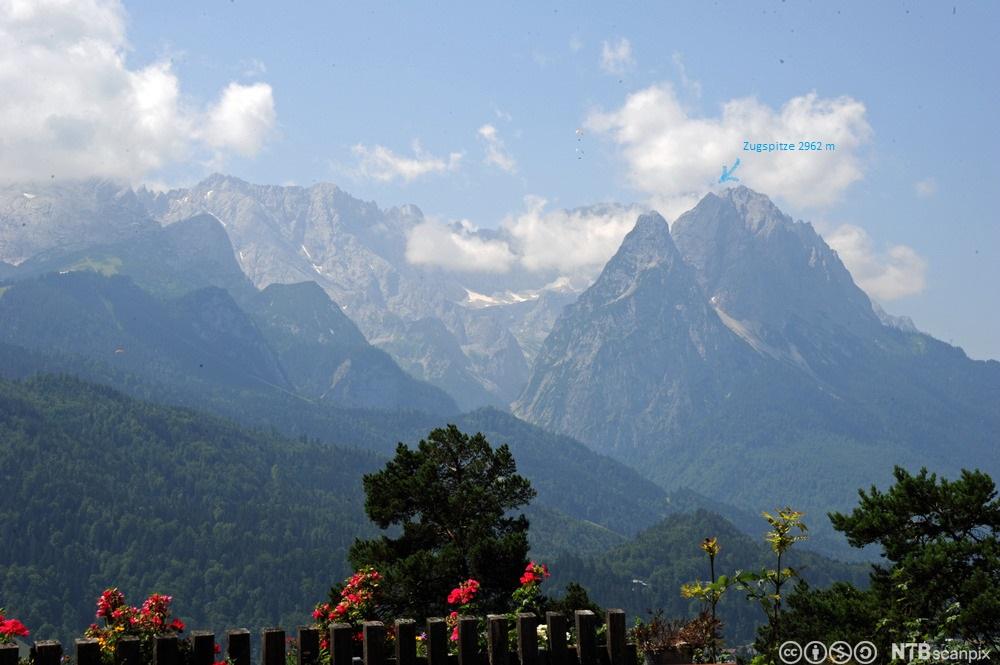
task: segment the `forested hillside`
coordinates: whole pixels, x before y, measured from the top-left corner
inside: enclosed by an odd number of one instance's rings
[[[717,574],[732,575],[737,571],[758,570],[764,567],[774,568],[774,555],[762,537],[768,525],[760,519],[760,536],[753,537],[743,533],[717,514],[702,510],[674,514],[645,530],[632,540],[591,557],[565,555],[558,557],[553,566],[552,587],[559,587],[572,580],[580,581],[604,606],[626,608],[631,616],[662,608],[668,617],[693,616],[701,609],[701,602],[683,598],[679,590],[682,583],[709,579],[708,559],[699,546],[705,538],[716,537],[721,545],[721,551],[715,563]],[[844,563],[808,551],[808,541],[791,552],[786,562],[812,584],[824,587],[835,581],[849,581],[862,587],[867,586],[870,566]],[[719,607],[724,633],[730,644],[753,641],[755,626],[764,620],[758,604],[748,601],[740,591],[733,589],[723,599]],[[827,517],[818,515],[809,520],[814,523]]]
[[[30,624],[37,639],[78,637],[93,618],[93,601],[106,586],[120,586],[131,598],[157,591],[175,595],[177,613],[198,627],[296,625],[306,620],[311,607],[346,570],[345,551],[357,535],[372,532],[362,507],[361,475],[379,466],[381,460],[369,453],[249,431],[222,420],[186,410],[140,403],[111,390],[68,378],[42,377],[20,383],[0,380],[0,485],[3,489],[0,518],[7,536],[0,540],[0,582],[6,607]]]

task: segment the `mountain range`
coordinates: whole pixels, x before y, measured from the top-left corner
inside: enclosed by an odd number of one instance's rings
[[[1000,363],[969,360],[961,350],[905,326],[885,324],[838,257],[808,223],[791,220],[764,195],[739,186],[707,197],[671,225],[654,213],[642,216],[593,285],[563,311],[537,356],[529,384],[514,405],[514,414],[543,427],[570,435],[637,468],[666,488],[689,487],[734,506],[764,506],[792,502],[814,515],[849,506],[855,488],[886,481],[895,463],[913,469],[924,465],[951,476],[964,466],[999,472],[995,433],[1000,430]]]
[[[818,546],[846,553],[825,524],[824,512],[849,506],[857,488],[888,479],[893,463],[952,473],[965,466],[998,472],[994,433],[1000,429],[1000,363],[970,360],[958,349],[920,332],[906,318],[888,316],[859,289],[838,257],[808,223],[791,219],[763,195],[739,186],[710,194],[671,225],[654,213],[643,214],[600,274],[583,292],[550,274],[464,272],[414,265],[406,257],[407,238],[426,217],[414,205],[383,209],[327,183],[307,187],[258,185],[216,174],[193,187],[157,193],[104,181],[7,186],[0,190],[0,353],[13,376],[54,370],[113,385],[136,397],[204,409],[244,424],[384,451],[399,437],[412,440],[422,429],[480,407],[512,411],[496,434],[523,430],[520,419],[564,438],[547,441],[563,463],[589,448],[632,468],[662,491],[693,490],[737,517],[790,502],[810,513]]]

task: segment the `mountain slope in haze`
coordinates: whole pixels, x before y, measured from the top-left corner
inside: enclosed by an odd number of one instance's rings
[[[0,262],[15,266],[33,257],[52,251],[79,249],[86,245],[108,243],[145,232],[156,225],[134,192],[123,184],[97,179],[64,182],[54,177],[50,182],[0,185]]]
[[[998,472],[995,432],[1000,428],[1000,363],[972,361],[960,351],[928,336],[882,323],[837,256],[807,224],[789,219],[761,195],[742,187],[707,196],[669,230],[661,219],[643,216],[594,284],[560,317],[538,356],[529,385],[514,406],[515,413],[540,426],[568,434],[635,466],[668,489],[687,486],[710,497],[751,511],[791,503],[815,515],[849,506],[857,489],[887,479],[894,464],[955,474],[962,466]],[[828,525],[821,523],[816,545],[834,544]]]
[[[133,603],[155,590],[176,596],[175,613],[194,627],[223,630],[236,626],[260,627],[303,623],[312,604],[325,597],[330,585],[347,573],[346,552],[356,536],[374,532],[364,513],[360,476],[382,465],[371,453],[287,439],[243,429],[204,414],[138,402],[109,389],[62,377],[39,377],[22,383],[0,381],[0,478],[5,491],[0,513],[8,533],[0,542],[0,579],[5,605],[31,626],[34,638],[71,640],[93,621],[93,600],[107,587],[119,586]]]
[[[155,590],[176,597],[175,613],[194,627],[221,631],[238,625],[251,628],[302,623],[310,609],[347,570],[346,551],[353,540],[376,531],[363,513],[362,475],[380,468],[386,459],[373,453],[248,429],[200,412],[137,401],[111,389],[70,378],[44,375],[17,382],[0,379],[0,477],[6,493],[0,514],[10,533],[0,543],[0,576],[7,608],[27,622],[37,638],[72,639],[92,620],[92,605],[79,599],[95,598],[105,587],[118,586],[133,600]],[[577,443],[566,441],[580,468],[559,463],[557,450],[545,450],[548,436],[521,422],[521,431],[509,432],[520,472],[532,479],[540,495],[528,508],[533,556],[592,555],[621,543],[652,513],[644,501],[656,501],[661,491],[610,460],[606,463]],[[511,416],[486,410],[462,426],[487,425],[496,445]],[[586,500],[595,494],[589,517],[626,530],[625,534],[589,520],[570,517],[565,511]],[[613,491],[627,497],[621,504],[605,503]],[[607,512],[626,509],[633,519]],[[627,495],[629,482],[638,490]]]
[[[197,290],[170,301],[161,301],[138,287],[127,276],[106,277],[86,270],[20,281],[7,288],[0,299],[0,341],[37,350],[51,349],[88,358],[102,360],[153,380],[183,380],[188,375],[199,376],[215,384],[235,388],[271,386],[281,389],[291,388],[278,359],[247,315],[241,310],[226,291],[213,287]]]
[[[305,284],[283,289],[279,284],[266,294],[259,294],[239,266],[223,224],[212,215],[204,214],[163,227],[155,223],[138,233],[115,242],[78,249],[54,250],[26,261],[16,268],[11,278],[21,281],[51,272],[70,273],[90,270],[107,275],[126,275],[151,294],[172,300],[210,285],[227,290],[242,308],[253,314],[267,341],[281,351],[280,363],[290,363],[290,385],[279,383],[280,387],[349,407],[429,410],[433,412],[452,412],[458,409],[445,393],[406,374],[385,354],[370,346],[352,324],[318,287]],[[324,331],[317,332],[318,316],[327,324]],[[316,380],[327,382],[322,390],[315,385]],[[328,333],[336,327],[338,335]]]
[[[411,234],[428,221],[415,205],[381,209],[375,203],[358,200],[329,182],[307,187],[257,185],[224,175],[214,175],[190,188],[160,193],[138,190],[137,195],[154,218],[168,225],[200,213],[211,213],[223,222],[237,252],[239,264],[259,289],[274,283],[317,282],[359,327],[372,344],[385,350],[407,371],[446,390],[466,411],[483,405],[506,409],[527,382],[531,360],[566,300],[544,296],[564,293],[572,282],[553,268],[504,271],[455,270],[413,262],[407,250]],[[573,214],[616,214],[623,206],[604,205],[577,211]]]
[[[414,445],[433,429],[453,422],[466,432],[483,431],[494,445],[509,444],[521,472],[539,491],[529,514],[542,514],[551,523],[577,530],[584,521],[597,526],[593,538],[604,540],[607,529],[624,538],[665,515],[665,492],[630,468],[567,437],[551,434],[492,408],[459,415],[436,415],[412,411],[344,409],[333,404],[304,399],[287,390],[259,388],[230,388],[210,382],[200,376],[176,377],[159,370],[153,378],[116,363],[117,358],[81,357],[51,348],[47,352],[0,343],[0,376],[19,380],[41,373],[70,374],[116,388],[147,401],[193,408],[235,420],[241,425],[273,431],[287,437],[315,439],[332,444],[367,450],[388,458],[399,441]],[[532,537],[532,544],[548,552],[565,537],[541,532]]]
[[[153,222],[139,232],[107,242],[93,243],[81,248],[71,247],[53,249],[24,261],[8,277],[15,280],[37,277],[49,273],[88,270],[107,275],[127,275],[145,290],[162,297],[173,298],[203,287],[213,286],[225,289],[240,303],[256,295],[256,290],[240,268],[235,258],[233,248],[221,223],[211,215],[203,214],[163,227]]]
[[[259,289],[274,283],[317,282],[357,325],[372,343],[389,351],[406,370],[448,391],[464,409],[486,404],[504,406],[511,398],[494,395],[476,376],[469,359],[460,351],[462,340],[461,308],[454,304],[465,297],[465,291],[454,282],[433,278],[411,269],[405,257],[407,234],[424,216],[414,205],[383,210],[373,203],[357,200],[332,184],[318,184],[308,188],[255,185],[230,177],[215,174],[192,188],[156,194],[142,190],[137,194],[154,216],[168,225],[197,214],[211,213],[224,223],[242,269]],[[412,325],[424,319],[438,320],[446,334]]]
[[[387,409],[412,409],[434,413],[448,413],[457,411],[456,405],[444,391],[411,377],[398,366],[387,353],[370,345],[354,324],[314,281],[290,285],[271,284],[248,303],[247,308],[276,353],[290,381],[300,394],[352,408]]]

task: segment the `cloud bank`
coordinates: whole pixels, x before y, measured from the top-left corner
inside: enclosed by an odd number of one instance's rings
[[[881,252],[876,249],[873,241],[865,230],[855,225],[845,224],[824,235],[826,242],[836,251],[858,285],[872,297],[883,302],[921,293],[925,287],[925,278],[927,263],[914,249],[905,245],[894,245]]]
[[[424,151],[419,141],[414,141],[412,145],[413,157],[401,155],[382,145],[376,145],[370,148],[362,144],[355,145],[351,151],[359,158],[357,174],[363,177],[385,182],[399,179],[405,182],[409,182],[426,175],[457,170],[463,156],[460,152],[451,152],[447,158],[436,157]]]
[[[247,85],[229,83],[216,102],[200,108],[182,99],[180,81],[167,60],[136,69],[126,61],[126,14],[121,4],[113,0],[34,0],[30,2],[0,0],[0,127],[0,179],[9,181],[61,177],[111,176],[133,181],[170,164],[191,159],[219,163],[231,154],[252,156],[258,153],[275,126],[276,118],[272,88],[264,82]]]
[[[410,231],[406,255],[410,263],[454,270],[503,273],[515,268],[533,272],[553,273],[568,277],[593,277],[618,249],[624,237],[632,228],[641,210],[635,207],[615,205],[587,207],[569,211],[549,209],[546,199],[530,196],[525,199],[524,210],[503,220],[498,229],[491,231],[480,230],[467,221],[448,223],[437,220],[427,220]]]
[[[636,189],[650,197],[651,204],[670,219],[693,206],[703,195],[717,187],[722,168],[740,158],[742,164],[735,174],[743,184],[801,207],[822,207],[835,202],[849,185],[863,177],[862,149],[872,136],[864,104],[850,97],[824,99],[813,93],[796,97],[775,109],[753,98],[732,99],[723,105],[719,116],[697,116],[680,103],[671,84],[649,86],[628,96],[619,110],[592,113],[585,122],[591,130],[606,135],[617,147],[625,163],[629,180]],[[836,144],[835,151],[809,152],[744,152],[744,140],[753,143],[813,141]]]

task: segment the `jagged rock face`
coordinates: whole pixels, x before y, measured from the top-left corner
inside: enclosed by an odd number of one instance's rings
[[[665,219],[653,213],[642,216],[593,286],[564,311],[538,355],[531,380],[514,408],[518,415],[599,444],[602,449],[623,451],[641,447],[645,433],[654,431],[663,436],[678,431],[702,417],[712,402],[726,392],[729,373],[741,364],[752,366],[757,360],[726,327],[704,297],[692,267],[685,263],[671,238]]]
[[[306,281],[316,281],[375,345],[388,351],[407,371],[448,391],[464,409],[484,405],[505,407],[521,389],[527,376],[527,364],[516,340],[497,344],[507,330],[494,328],[471,340],[466,331],[467,310],[457,304],[467,296],[465,290],[445,275],[413,268],[405,259],[407,232],[424,218],[414,205],[385,210],[354,198],[332,184],[318,184],[308,188],[253,185],[231,177],[214,175],[190,189],[158,194],[142,191],[138,195],[154,216],[168,224],[208,211],[224,223],[242,268],[257,287]],[[443,325],[430,328],[416,323],[428,319],[435,319]]]
[[[40,254],[54,250],[67,250],[93,244],[112,242],[141,233],[155,224],[130,188],[112,181],[92,179],[85,181],[0,185],[0,262],[17,265]]]
[[[850,356],[854,352],[844,342],[881,335],[881,325],[867,296],[855,285],[845,266],[808,223],[794,221],[779,210],[767,197],[740,186],[718,195],[708,194],[695,208],[680,216],[670,229],[684,260],[695,268],[699,285],[727,325],[755,348],[783,361],[807,365],[815,373]]]
[[[954,475],[962,466],[998,469],[994,432],[1000,427],[1000,363],[970,361],[961,351],[905,327],[884,324],[838,258],[808,224],[784,216],[767,198],[742,187],[706,197],[669,228],[657,215],[642,216],[595,283],[564,311],[538,354],[528,386],[513,406],[516,414],[540,426],[571,435],[636,466],[668,488],[688,486],[726,502],[758,509],[795,500],[811,511],[847,508],[857,488],[888,479],[893,465],[932,467]]]

